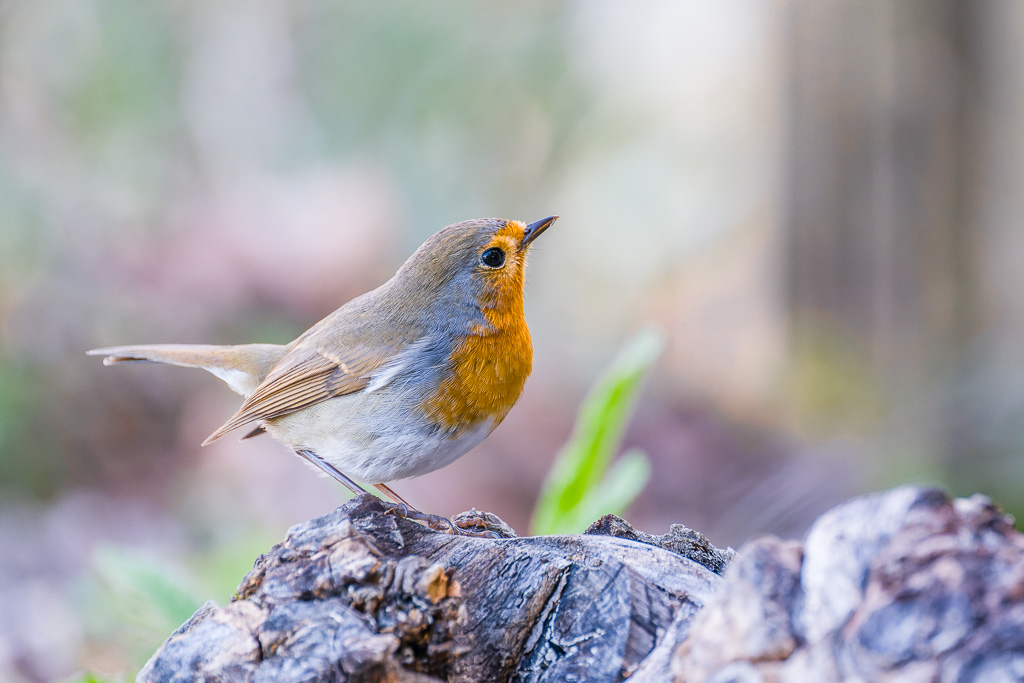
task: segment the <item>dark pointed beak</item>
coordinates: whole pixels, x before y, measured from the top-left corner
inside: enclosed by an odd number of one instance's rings
[[[556,215],[547,217],[534,222],[527,225],[522,239],[518,248],[519,251],[526,249],[532,241],[533,241],[556,221],[560,217]]]

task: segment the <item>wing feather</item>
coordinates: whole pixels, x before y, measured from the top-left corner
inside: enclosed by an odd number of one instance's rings
[[[335,397],[363,390],[369,383],[374,372],[394,356],[390,349],[354,349],[342,356],[319,349],[299,346],[286,355],[242,405],[236,414],[204,441],[205,445],[246,424],[278,417]]]

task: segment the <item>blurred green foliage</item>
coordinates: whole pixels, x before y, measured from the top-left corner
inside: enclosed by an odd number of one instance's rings
[[[20,494],[29,491],[41,498],[53,493],[59,484],[59,479],[53,475],[60,467],[63,456],[54,445],[52,434],[47,432],[35,433],[32,428],[37,417],[44,414],[45,398],[43,391],[46,379],[41,369],[19,358],[6,357],[0,347],[0,455],[0,488],[4,482],[14,482]]]
[[[620,445],[625,428],[633,412],[642,383],[658,356],[663,345],[661,333],[648,329],[637,334],[627,345],[596,384],[582,406],[573,435],[557,456],[546,480],[534,514],[531,530],[533,534],[579,533],[603,514],[623,514],[649,479],[650,466],[646,456],[638,450],[627,451],[616,463],[610,464]]]
[[[142,624],[165,634],[189,618],[202,601],[202,593],[184,568],[169,564],[165,558],[155,559],[128,546],[107,543],[95,548],[93,566],[99,578],[113,599],[118,611],[124,610],[122,616],[131,615],[130,619],[136,626]]]
[[[820,316],[805,315],[793,323],[794,341],[790,368],[787,377],[787,390],[790,407],[796,418],[795,422],[815,435],[847,432],[864,433],[877,428],[886,414],[885,390],[866,346],[855,334]]]
[[[113,650],[127,658],[130,669],[139,670],[161,643],[208,599],[224,602],[233,594],[242,577],[256,559],[274,541],[264,535],[255,535],[177,558],[166,553],[158,554],[127,545],[107,543],[95,548],[90,571],[76,586],[77,601],[82,611],[90,640]]]
[[[488,4],[470,6],[449,0],[429,3],[391,1],[383,3],[310,3],[295,12],[295,27],[305,38],[297,47],[298,80],[315,124],[314,153],[366,155],[383,162],[400,183],[404,194],[416,207],[413,243],[454,219],[450,207],[460,206],[459,216],[517,212],[525,198],[532,198],[532,209],[567,149],[579,139],[575,133],[593,98],[574,73],[564,40],[572,15],[572,7],[558,3],[534,4],[525,11],[519,6]]]
[[[101,676],[90,672],[70,677],[63,680],[62,683],[122,683],[128,680],[126,676],[122,674],[111,676]]]
[[[103,144],[148,143],[167,136],[179,115],[176,99],[180,84],[180,62],[177,58],[177,36],[169,29],[173,15],[159,3],[126,3],[107,0],[95,4],[96,20],[102,28],[102,41],[94,42],[80,35],[79,44],[68,47],[90,52],[90,67],[65,95],[64,107],[70,117],[69,126],[76,139],[90,144],[98,151]]]

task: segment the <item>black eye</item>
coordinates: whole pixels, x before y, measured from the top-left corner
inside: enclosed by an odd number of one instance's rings
[[[505,254],[503,250],[499,248],[490,248],[483,252],[480,259],[482,264],[491,268],[497,268],[502,266],[505,261]]]

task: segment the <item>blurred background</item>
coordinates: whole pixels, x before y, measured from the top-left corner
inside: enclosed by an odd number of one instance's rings
[[[348,496],[269,439],[198,444],[234,411],[240,399],[207,373],[149,365],[106,368],[85,349],[121,343],[288,341],[346,300],[383,282],[425,238],[446,224],[471,217],[562,218],[532,251],[526,304],[536,350],[535,369],[521,402],[488,441],[448,468],[394,487],[423,510],[449,515],[476,505],[526,531],[539,488],[589,388],[628,338],[645,323],[660,327],[667,343],[625,437],[649,456],[654,476],[627,517],[654,534],[682,521],[724,547],[766,532],[799,538],[816,515],[850,495],[909,482],[939,483],[957,494],[987,493],[1010,512],[1024,513],[1024,326],[1024,2],[938,0],[678,0],[470,3],[447,0],[269,1],[0,0],[0,679],[35,681],[94,673],[115,680],[132,675],[160,642],[205,599],[225,602],[254,559],[296,523],[329,511]]]

